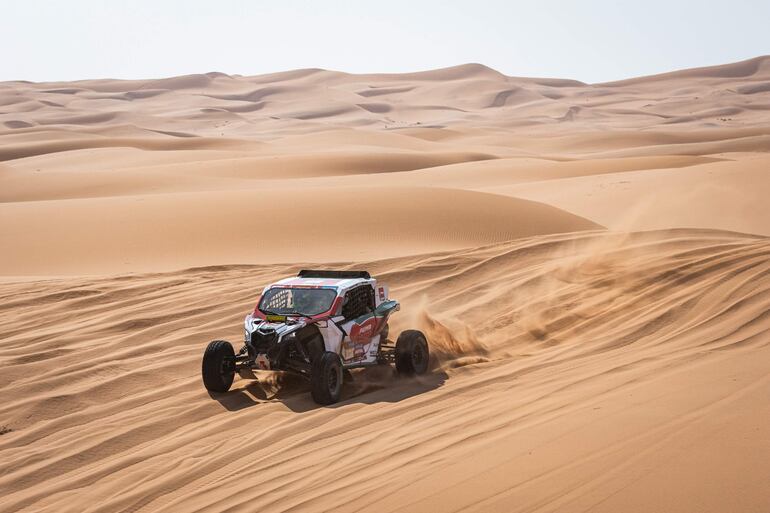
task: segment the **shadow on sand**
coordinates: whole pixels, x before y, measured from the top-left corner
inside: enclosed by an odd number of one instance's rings
[[[234,384],[235,388],[225,393],[208,393],[228,411],[237,411],[265,403],[280,402],[293,411],[299,413],[321,408],[336,408],[355,403],[372,404],[384,402],[394,403],[415,396],[442,386],[447,378],[447,374],[438,368],[429,374],[415,377],[403,377],[397,376],[394,369],[388,366],[357,369],[351,372],[351,379],[346,379],[341,400],[337,403],[327,406],[320,406],[311,399],[309,381],[288,372],[271,376],[260,382],[260,376],[250,379],[236,378]]]

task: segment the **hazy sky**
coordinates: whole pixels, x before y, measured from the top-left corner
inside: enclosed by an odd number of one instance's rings
[[[211,71],[248,75],[306,67],[317,67],[352,72],[398,72],[437,68],[477,61],[509,75],[560,77],[599,82],[684,68],[730,62],[770,53],[770,0],[693,1],[623,0],[466,1],[400,0],[361,1],[161,0],[149,1],[89,0],[0,0],[0,80],[69,80],[87,78],[150,78]]]

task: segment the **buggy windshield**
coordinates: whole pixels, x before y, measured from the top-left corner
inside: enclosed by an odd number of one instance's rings
[[[265,292],[258,306],[259,310],[267,314],[290,315],[295,314],[311,316],[328,311],[331,307],[337,294],[335,289],[325,288],[281,288],[277,287],[270,289]]]

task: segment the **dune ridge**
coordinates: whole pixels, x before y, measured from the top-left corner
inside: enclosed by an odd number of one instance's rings
[[[283,511],[413,511],[763,513],[770,511],[769,469],[770,221],[766,204],[770,183],[770,57],[596,85],[558,78],[509,77],[479,63],[406,74],[355,74],[311,68],[250,77],[213,72],[159,79],[0,83],[0,495],[2,512]],[[435,359],[431,373],[416,379],[398,379],[385,367],[356,373],[339,404],[323,409],[311,402],[305,382],[280,373],[261,374],[258,382],[238,380],[229,395],[206,394],[199,377],[201,352],[210,339],[242,340],[242,321],[263,286],[306,267],[364,268],[388,284],[403,306],[390,332],[417,327],[427,332]]]
[[[7,127],[6,134],[43,127],[134,125],[139,129],[170,130],[181,124],[197,135],[273,139],[275,133],[310,133],[324,127],[303,121],[324,120],[332,125],[383,128],[456,125],[477,126],[480,116],[488,129],[503,130],[525,125],[533,136],[555,132],[605,128],[652,129],[673,122],[690,126],[763,127],[766,102],[756,102],[770,83],[769,57],[764,56],[737,63],[679,71],[603,84],[586,84],[573,80],[509,77],[478,63],[416,73],[359,75],[321,70],[288,72],[254,77],[233,76],[217,73],[140,81],[102,80],[62,83],[5,82],[0,89],[0,121]],[[579,119],[591,122],[589,126],[558,127],[561,122]],[[362,102],[361,98],[378,98],[373,102]]]
[[[87,502],[90,511],[220,511],[224,509],[276,511],[425,511],[562,511],[673,510],[687,503],[703,511],[723,511],[739,502],[741,511],[763,511],[770,496],[763,473],[769,447],[745,444],[745,432],[755,440],[768,435],[765,417],[752,410],[770,383],[765,364],[770,338],[770,246],[766,238],[711,231],[679,230],[622,234],[591,232],[533,237],[464,251],[343,265],[368,268],[390,284],[405,306],[394,327],[421,326],[444,352],[441,367],[420,380],[397,380],[384,371],[358,372],[342,403],[332,408],[315,408],[301,380],[266,378],[262,385],[240,379],[231,394],[209,398],[196,375],[203,341],[224,336],[238,341],[240,320],[264,282],[295,272],[298,266],[226,266],[141,275],[4,283],[0,287],[4,300],[0,418],[13,430],[0,438],[0,506],[5,511],[78,511]],[[694,477],[721,486],[690,495]],[[687,440],[689,452],[681,454],[681,440]]]
[[[502,241],[506,238],[601,227],[634,231],[676,227],[711,228],[770,235],[762,192],[770,186],[766,169],[769,149],[770,73],[766,56],[743,62],[676,72],[609,84],[587,84],[566,79],[509,77],[478,63],[416,73],[359,75],[318,69],[299,70],[252,77],[212,73],[148,80],[89,80],[66,83],[5,82],[0,88],[0,238],[13,241],[0,256],[0,275],[46,275],[165,270],[192,265],[291,262],[309,258],[298,250],[296,231],[307,233],[317,261],[336,261],[423,253]],[[538,223],[538,215],[506,207],[524,199],[560,210],[562,219],[583,218],[584,223]],[[356,240],[320,247],[323,233],[339,229]],[[399,245],[403,226],[382,219],[419,219]],[[500,205],[505,212],[491,219],[483,197]],[[347,211],[360,212],[345,229]],[[86,259],[77,258],[82,247],[91,247]],[[244,235],[253,231],[267,236],[257,239]],[[208,230],[201,236],[194,226],[202,224]],[[56,249],[46,252],[47,236]],[[277,214],[285,204],[286,219]]]

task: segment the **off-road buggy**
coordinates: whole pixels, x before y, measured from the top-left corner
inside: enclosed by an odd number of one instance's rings
[[[245,317],[245,344],[236,355],[230,342],[223,340],[212,341],[205,350],[202,363],[202,374],[205,387],[211,392],[227,392],[231,386],[236,372],[243,377],[255,377],[254,371],[273,370],[293,372],[309,379],[313,399],[320,404],[332,404],[340,399],[344,376],[350,376],[348,369],[394,363],[397,373],[404,375],[424,374],[428,369],[429,353],[427,340],[422,332],[415,330],[402,331],[394,344],[389,338],[388,320],[400,307],[398,302],[388,298],[388,287],[376,282],[367,271],[337,271],[301,270],[297,277],[288,278],[265,287],[253,312]]]

